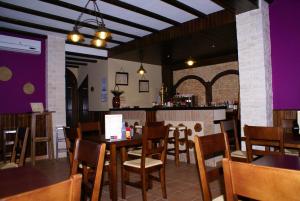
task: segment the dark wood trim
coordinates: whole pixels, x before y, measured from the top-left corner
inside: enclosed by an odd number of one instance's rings
[[[207,16],[203,13],[185,4],[178,1],[170,0],[160,0],[170,5],[182,10],[198,17],[204,17]]]
[[[211,85],[214,85],[215,82],[222,77],[227,75],[232,74],[239,75],[239,71],[237,70],[228,70],[221,72],[214,76],[212,80],[211,81]]]
[[[237,53],[233,53],[231,54],[225,54],[222,56],[218,56],[206,58],[198,58],[196,59],[197,61],[196,65],[195,65],[191,67],[186,65],[184,60],[174,62],[173,64],[172,62],[172,70],[179,70],[191,68],[195,68],[205,66],[212,65],[229,62],[236,61],[238,60],[238,56]],[[221,52],[220,55],[222,55]]]
[[[75,61],[84,62],[93,63],[97,63],[97,60],[88,59],[82,58],[68,57],[67,55],[66,60],[69,61]]]
[[[211,0],[215,3],[227,10],[231,12],[236,14],[240,14],[251,10],[256,9],[259,7],[259,1],[257,0],[229,0],[231,1],[225,0]]]
[[[0,7],[4,7],[5,8],[10,9],[21,12],[27,13],[29,14],[47,18],[67,23],[74,24],[76,23],[76,20],[71,19],[56,15],[35,10],[23,7],[17,5],[11,4],[4,2],[0,2]],[[136,39],[141,37],[131,34],[112,29],[108,29],[112,32],[111,33],[120,35]],[[85,23],[81,23],[81,26],[93,29],[95,29],[98,27],[96,26],[91,24]]]
[[[121,53],[130,51],[136,49],[136,47],[145,47],[163,42],[168,41],[175,40],[187,36],[187,35],[203,31],[207,29],[211,29],[232,23],[235,23],[235,15],[225,10],[226,11],[222,11],[215,13],[211,14],[204,18],[198,18],[184,23],[180,26],[174,26],[161,31],[158,33],[148,35],[143,37],[144,38],[134,40],[122,45],[111,48],[109,52],[109,57],[112,57]]]
[[[81,53],[66,51],[66,56],[76,56],[88,58],[99,59],[103,60],[107,60],[107,57],[98,56],[94,55],[92,55]]]
[[[0,16],[0,21],[4,21],[5,22],[19,25],[32,28],[44,30],[54,32],[65,34],[67,34],[71,31],[69,30],[68,30],[52,27],[44,25],[36,24],[34,23],[11,18]],[[110,39],[108,42],[111,42],[117,44],[124,44],[124,42],[121,42]],[[86,38],[88,38],[93,39],[94,37],[93,35],[85,34],[81,34]]]
[[[99,49],[102,50],[109,50],[109,48],[104,48],[106,47],[100,48],[98,48],[88,44],[82,43],[74,43],[70,41],[66,40],[65,43],[68,44],[80,46],[84,47],[93,48],[99,50]]]
[[[153,18],[167,23],[173,25],[179,25],[180,23],[176,21],[166,17],[157,14],[141,8],[139,7],[134,6],[130,4],[121,1],[111,0],[101,0],[104,2],[120,7],[137,13]]]
[[[88,64],[89,63],[76,62],[66,61],[66,66],[71,65],[76,65],[83,66],[87,66]]]
[[[76,5],[61,1],[45,0],[40,0],[40,1],[51,4],[69,9],[75,10],[76,11],[85,13],[91,15],[95,16],[100,17],[100,13],[87,9],[85,9],[82,7]],[[132,22],[116,17],[102,13],[101,13],[104,19],[105,19],[119,23],[133,27],[151,32],[156,32],[159,30],[151,28],[147,26],[142,25]]]
[[[73,65],[66,65],[66,68],[79,68],[81,66]]]

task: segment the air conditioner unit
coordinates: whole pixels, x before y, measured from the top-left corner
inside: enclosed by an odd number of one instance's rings
[[[34,40],[21,38],[3,35],[0,34],[0,50],[8,51],[25,53],[32,54],[41,54],[41,41]]]

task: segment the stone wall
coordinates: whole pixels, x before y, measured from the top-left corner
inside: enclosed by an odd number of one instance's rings
[[[238,75],[230,74],[222,77],[216,81],[212,87],[212,102],[217,103],[227,101],[239,101],[239,80]],[[238,70],[238,61],[234,62],[231,62],[213,65],[201,67],[191,68],[182,70],[174,71],[172,76],[174,77],[173,82],[174,85],[182,78],[188,75],[195,75],[202,78],[204,81],[209,82],[218,74],[224,71],[229,70]],[[202,105],[206,104],[206,98],[205,87],[198,81],[194,79],[188,79],[181,83],[177,88],[176,92],[186,94],[195,94],[198,98],[198,105]]]

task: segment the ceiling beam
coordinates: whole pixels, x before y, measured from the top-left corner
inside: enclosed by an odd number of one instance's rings
[[[170,0],[161,0],[164,2],[168,4],[184,11],[201,18],[201,17],[205,17],[207,15],[203,13],[185,4],[178,1]]]
[[[161,32],[145,36],[143,38],[134,40],[122,45],[114,47],[109,50],[109,57],[113,57],[115,55],[121,54],[121,53],[133,50],[137,48],[141,48],[155,44],[162,43],[160,42],[174,40],[182,38],[194,33],[203,31],[207,29],[210,29],[236,22],[235,21],[235,15],[225,10],[219,12],[208,15],[204,18],[198,18],[184,23],[180,26],[171,27],[161,31]]]
[[[67,62],[72,61],[70,62],[74,61],[77,62],[75,61],[84,62],[93,63],[97,63],[97,60],[83,58],[79,58],[66,56],[66,58]]]
[[[96,59],[107,60],[107,57],[105,57],[93,55],[86,54],[74,52],[66,51],[66,56],[76,56],[80,57],[89,58]]]
[[[11,4],[4,2],[0,2],[0,7],[1,7],[17,11],[22,12],[33,15],[59,21],[72,24],[74,25],[76,22],[76,20],[71,19],[56,15],[35,10],[31,9],[16,5]],[[130,34],[116,30],[112,29],[108,29],[112,32],[111,33],[120,35],[136,39],[141,37],[136,35]],[[97,29],[98,27],[92,24],[85,23],[81,23],[81,26],[93,29]]]
[[[38,24],[33,23],[16,19],[14,19],[6,17],[0,16],[0,21],[3,21],[8,23],[15,24],[27,27],[44,30],[47,31],[55,32],[65,34],[67,35],[70,31],[68,30],[52,27],[44,25]],[[110,39],[110,40],[107,41],[110,42],[117,44],[124,44],[124,42],[121,42]],[[93,35],[85,34],[81,34],[86,38],[88,38],[93,39],[94,37]]]
[[[173,25],[179,25],[180,23],[176,21],[158,14],[152,12],[141,8],[139,7],[134,6],[125,2],[124,2],[117,0],[101,0],[101,1],[117,6],[134,12],[150,17],[167,23]]]
[[[240,14],[251,10],[256,9],[259,7],[258,4],[258,0],[229,0],[231,1],[225,0],[211,0],[215,3],[227,10],[235,14]]]
[[[71,68],[79,68],[81,66],[73,65],[66,65],[66,67]]]
[[[51,4],[69,9],[70,9],[87,14],[99,17],[103,16],[103,18],[108,20],[116,22],[122,24],[137,28],[143,30],[145,30],[151,32],[158,32],[158,30],[150,27],[139,24],[129,21],[113,16],[102,13],[96,12],[95,11],[72,4],[65,2],[61,1],[45,0],[40,0],[40,1]]]
[[[87,64],[89,63],[77,62],[66,61],[66,65],[74,65],[85,66],[89,65]]]

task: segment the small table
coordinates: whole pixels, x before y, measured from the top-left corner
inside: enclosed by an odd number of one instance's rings
[[[300,157],[296,156],[286,155],[266,155],[252,162],[252,164],[264,166],[274,167],[279,168],[289,169],[296,170],[300,170]]]
[[[110,168],[111,172],[110,176],[110,180],[112,183],[112,200],[115,201],[118,199],[117,184],[117,148],[125,149],[123,148],[128,147],[138,146],[142,145],[142,139],[141,135],[136,135],[131,139],[110,140],[105,140],[105,135],[97,136],[93,136],[95,135],[91,136],[83,136],[84,139],[93,141],[99,143],[105,143],[110,150]]]
[[[13,168],[2,170],[0,170],[0,199],[5,197],[10,196],[28,191],[34,190],[34,189],[49,185],[51,184],[46,175],[45,175],[37,169],[33,167],[22,167],[18,168]]]

